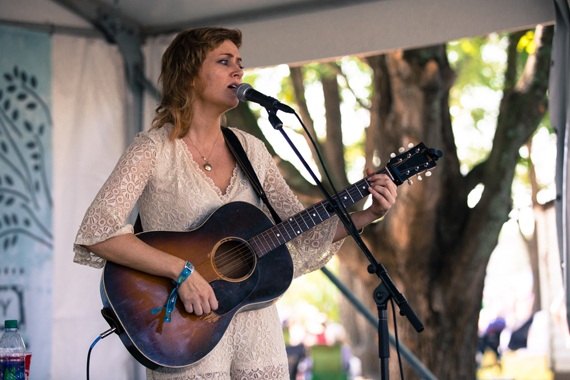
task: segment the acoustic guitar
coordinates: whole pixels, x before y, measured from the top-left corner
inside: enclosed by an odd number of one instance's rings
[[[170,279],[151,275],[110,262],[106,262],[102,276],[100,290],[104,307],[102,313],[128,350],[140,363],[153,370],[160,367],[181,368],[198,362],[211,352],[221,339],[232,319],[237,313],[266,307],[276,302],[289,286],[293,276],[293,264],[286,243],[335,214],[328,201],[322,201],[276,225],[256,206],[243,202],[231,202],[219,208],[198,228],[188,231],[153,231],[138,233],[137,237],[153,247],[191,262],[212,287],[219,303],[219,309],[207,315],[197,316],[186,312],[181,301],[177,302],[171,316],[171,322],[163,322],[165,310],[153,315],[153,309],[164,305],[174,287]],[[421,143],[408,151],[391,159],[385,168],[377,173],[386,173],[398,186],[411,177],[433,169],[442,153]],[[347,207],[369,195],[369,183],[366,178],[339,192],[333,199]]]

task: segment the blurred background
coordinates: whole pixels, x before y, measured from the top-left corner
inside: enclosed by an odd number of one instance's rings
[[[19,2],[0,0],[0,159],[0,317],[18,320],[29,350],[33,352],[31,379],[75,379],[83,377],[88,347],[107,326],[100,314],[99,282],[101,271],[72,264],[72,243],[83,214],[136,132],[149,129],[160,90],[157,84],[161,55],[179,29],[216,24],[239,29],[245,34],[241,53],[247,71],[243,81],[295,108],[315,140],[337,191],[363,178],[365,168],[380,170],[400,148],[421,142],[444,153],[430,176],[416,177],[399,187],[398,203],[384,219],[364,229],[362,237],[426,327],[419,335],[395,308],[399,340],[429,371],[421,375],[403,358],[405,378],[474,379],[570,379],[570,343],[555,209],[563,203],[558,188],[563,173],[557,170],[557,151],[566,139],[559,115],[551,121],[553,99],[559,110],[568,106],[568,71],[555,38],[568,35],[568,0],[455,1],[320,1],[285,0],[232,2],[141,2],[126,0],[27,0]],[[321,270],[296,279],[277,304],[289,355],[291,379],[379,379],[377,328],[352,306]],[[253,103],[242,103],[227,114],[227,124],[250,132],[265,142],[288,183],[306,207],[324,198],[280,134],[269,125],[266,111]],[[377,316],[372,294],[380,280],[367,272],[368,261],[349,238],[337,256],[326,266]],[[144,379],[144,368],[131,358],[115,334],[97,344],[90,361],[92,378]],[[330,191],[327,177],[296,118],[280,115],[288,134]],[[391,348],[390,375],[400,377],[396,351]],[[396,331],[389,307],[391,334]],[[352,210],[367,206],[359,202]]]

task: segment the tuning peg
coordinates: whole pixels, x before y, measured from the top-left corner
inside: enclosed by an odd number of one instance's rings
[[[414,144],[413,143],[409,143],[408,145],[408,149],[409,147],[410,149],[414,147]]]
[[[410,179],[407,180],[407,181],[410,186],[413,184],[413,181]]]
[[[395,153],[391,153],[390,156],[390,158],[395,158],[396,156],[396,154]]]
[[[427,171],[425,174],[426,177],[430,177],[432,175],[431,171]]]
[[[419,174],[417,177],[419,181],[422,181],[423,179]]]
[[[405,152],[406,149],[404,147],[400,147],[398,150],[400,154],[401,153]]]

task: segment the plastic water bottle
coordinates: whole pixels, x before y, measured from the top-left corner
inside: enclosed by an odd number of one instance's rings
[[[0,339],[0,369],[1,367],[0,379],[5,380],[25,380],[25,354],[26,348],[22,338],[17,329],[19,323],[15,320],[5,320],[5,331]]]

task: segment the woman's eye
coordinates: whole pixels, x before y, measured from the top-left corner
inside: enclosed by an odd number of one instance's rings
[[[228,60],[220,60],[220,63],[224,65],[227,65],[228,64]]]

